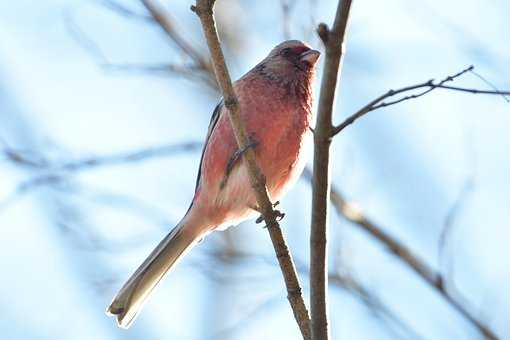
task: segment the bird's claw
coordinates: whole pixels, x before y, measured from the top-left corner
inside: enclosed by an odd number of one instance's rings
[[[250,137],[249,138],[249,143],[244,147],[235,151],[233,155],[232,155],[227,163],[226,171],[224,176],[221,182],[220,183],[220,189],[224,188],[231,173],[234,167],[240,160],[243,155],[248,149],[257,147],[260,143],[252,136]]]
[[[278,210],[274,210],[275,214],[275,217],[276,221],[280,221],[285,217],[285,213],[283,213]]]
[[[285,216],[285,214],[278,210],[273,210],[274,216],[276,222],[280,222]],[[258,224],[259,224],[264,221],[264,217],[265,216],[261,215],[256,219],[255,223]],[[279,201],[275,203],[274,202],[273,207],[274,207],[278,205],[279,203]],[[263,227],[267,229],[267,225]]]

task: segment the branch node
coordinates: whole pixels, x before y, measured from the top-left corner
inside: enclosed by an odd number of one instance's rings
[[[300,287],[297,287],[293,288],[289,288],[288,291],[288,298],[292,298],[296,296],[300,296],[302,293],[302,289]]]
[[[204,15],[207,15],[212,16],[213,14],[213,9],[215,1],[216,0],[198,0],[195,5],[191,5],[190,9],[200,17]]]
[[[317,33],[322,41],[323,41],[324,45],[326,45],[328,41],[329,37],[329,33],[330,31],[327,24],[323,23],[318,24]]]

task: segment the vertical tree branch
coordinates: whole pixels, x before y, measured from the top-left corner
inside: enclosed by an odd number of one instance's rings
[[[329,152],[332,136],[332,112],[338,75],[343,58],[343,50],[345,34],[352,0],[339,0],[334,23],[331,30],[324,24],[319,24],[318,33],[324,43],[326,52],[325,64],[321,86],[317,120],[314,137],[313,193],[312,200],[312,214],[310,248],[310,262],[311,316],[312,340],[327,340],[329,336],[327,299],[328,275],[327,239],[328,233],[328,207],[330,192],[330,175]]]
[[[302,296],[296,268],[277,220],[278,212],[274,210],[267,191],[265,178],[257,164],[253,150],[247,147],[250,144],[240,117],[240,110],[223,54],[215,24],[213,13],[214,0],[197,0],[192,9],[199,17],[211,56],[216,77],[223,94],[224,100],[238,145],[240,149],[247,150],[243,156],[243,162],[248,171],[251,185],[256,197],[258,206],[267,226],[285,282],[291,307],[304,339],[310,339],[310,319]]]

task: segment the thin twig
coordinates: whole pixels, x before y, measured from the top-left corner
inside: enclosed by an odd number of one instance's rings
[[[330,166],[329,162],[332,124],[332,113],[337,81],[340,71],[343,58],[345,36],[352,0],[339,0],[334,22],[331,30],[324,24],[319,24],[318,33],[325,46],[326,54],[324,70],[321,85],[316,127],[314,134],[314,151],[311,236],[310,237],[310,286],[311,294],[310,299],[312,336],[312,340],[325,340],[329,338],[327,291],[328,285],[328,263],[327,250],[329,193],[330,189]]]
[[[471,70],[471,73],[478,78],[483,82],[493,89],[493,90],[497,92],[501,92],[498,88],[483,76],[473,70]],[[504,94],[502,94],[502,98],[508,103],[510,103],[510,99]]]
[[[473,94],[481,94],[498,95],[503,96],[510,95],[510,91],[500,91],[484,90],[468,88],[444,85],[438,85],[437,88],[439,88],[457,91],[470,93]]]
[[[192,10],[197,14],[200,19],[205,37],[210,51],[216,78],[222,91],[225,105],[231,122],[236,140],[240,149],[247,150],[243,158],[243,162],[248,171],[251,185],[254,191],[259,208],[267,226],[284,278],[291,307],[304,339],[310,339],[310,322],[307,309],[302,296],[296,269],[282,232],[277,221],[278,213],[273,209],[273,205],[270,201],[265,183],[265,178],[257,164],[253,150],[248,148],[249,142],[240,115],[240,110],[220,44],[213,13],[214,0],[196,0],[196,6],[192,6]]]
[[[446,77],[438,83],[434,83],[433,79],[414,85],[408,86],[395,90],[390,90],[384,94],[376,98],[350,116],[332,130],[332,136],[336,135],[359,118],[372,111],[385,107],[397,104],[409,100],[418,98],[427,94],[436,89],[445,89],[454,91],[465,92],[473,94],[506,95],[510,95],[510,91],[500,91],[482,90],[445,85],[445,83],[453,81],[465,73],[474,71],[474,66],[471,65],[465,69],[451,76]],[[390,98],[402,93],[413,91],[419,89],[426,89],[421,92],[406,96],[392,101],[384,102],[385,99]]]

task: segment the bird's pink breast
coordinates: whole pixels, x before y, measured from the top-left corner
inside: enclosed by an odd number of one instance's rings
[[[248,135],[258,143],[254,150],[260,167],[266,177],[267,186],[272,199],[276,200],[299,175],[304,165],[303,147],[311,132],[309,130],[311,117],[309,101],[297,96],[285,86],[275,86],[267,79],[258,77],[239,80],[235,85],[239,101],[242,120]],[[195,207],[215,225],[243,219],[256,205],[250,182],[241,159],[231,173],[224,187],[220,189],[220,184],[225,175],[228,161],[238,148],[228,116],[223,111],[205,149],[202,167],[202,178],[194,200]]]

